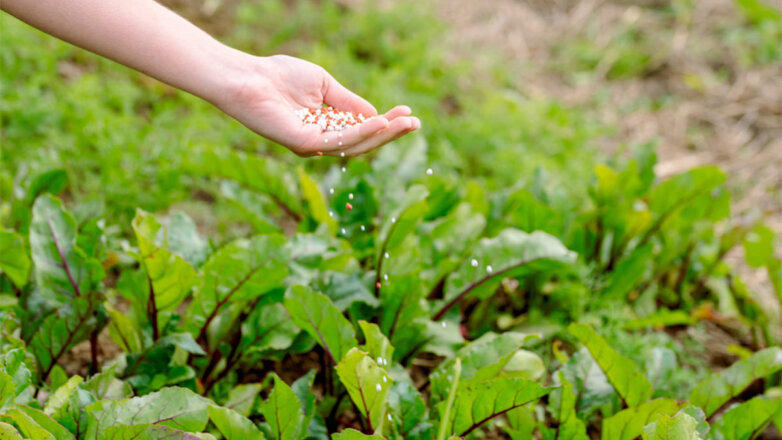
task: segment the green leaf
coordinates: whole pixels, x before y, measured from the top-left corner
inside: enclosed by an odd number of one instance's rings
[[[285,238],[278,235],[261,235],[248,240],[242,239],[230,243],[217,251],[202,267],[203,282],[194,289],[193,300],[188,311],[188,317],[199,341],[204,342],[208,327],[221,310],[229,304],[252,300],[280,287],[288,272],[284,264],[285,256],[283,249]]]
[[[30,438],[34,440],[40,439],[65,440],[76,440],[73,434],[66,429],[43,412],[37,409],[25,406],[22,406],[8,410],[7,414],[15,423],[19,427],[21,432],[26,438]]]
[[[174,309],[182,302],[189,291],[196,283],[198,279],[195,269],[181,257],[166,249],[166,239],[158,246],[158,236],[165,236],[167,232],[154,216],[138,209],[136,215],[132,222],[132,226],[138,241],[140,255],[153,291],[150,296],[154,297],[154,307],[158,313]]]
[[[116,378],[116,371],[119,366],[116,364],[109,366],[104,366],[103,370],[99,373],[90,377],[87,381],[82,384],[81,388],[89,392],[98,400],[109,399],[113,399],[118,400],[132,396],[132,390],[128,384]]]
[[[14,232],[8,231],[0,231],[0,273],[5,273],[11,281],[19,288],[23,287],[27,283],[31,265],[31,261],[26,250],[23,237]]]
[[[336,363],[343,357],[348,350],[357,345],[354,329],[350,323],[325,295],[315,292],[304,286],[294,286],[286,292],[284,303],[286,308],[296,324],[316,340],[324,349],[332,361]]]
[[[246,417],[228,408],[221,407],[213,405],[209,407],[208,412],[210,419],[215,425],[226,440],[262,440],[266,438],[261,431]]]
[[[227,401],[225,403],[224,407],[231,409],[241,415],[246,417],[249,416],[256,400],[262,388],[261,384],[240,384],[233,388],[229,393]]]
[[[47,300],[52,301],[55,305],[66,304],[75,297],[88,294],[96,288],[105,275],[99,261],[88,256],[76,245],[77,234],[76,223],[72,215],[65,210],[61,201],[50,195],[42,195],[36,201],[33,207],[33,217],[30,229],[30,243],[33,263],[34,263],[37,288]]]
[[[609,346],[607,342],[589,326],[582,324],[572,323],[567,330],[586,346],[626,406],[631,408],[639,405],[649,400],[653,392],[651,385],[646,377],[639,371],[637,366],[629,359],[619,354]]]
[[[181,431],[168,426],[163,426],[151,424],[137,424],[139,425],[121,426],[110,426],[100,433],[98,439],[103,440],[200,440],[204,439],[203,435],[198,435]]]
[[[389,362],[393,360],[393,355],[394,349],[377,324],[367,322],[362,320],[359,324],[365,339],[366,343],[360,347],[365,351],[383,368],[387,370]]]
[[[753,381],[770,375],[782,369],[782,347],[771,347],[757,352],[748,358],[738,361],[722,372],[710,375],[698,384],[692,391],[690,395],[690,401],[693,405],[701,407],[704,411],[707,417],[709,417],[731,399],[739,394]]]
[[[696,324],[696,319],[690,315],[687,311],[679,309],[675,310],[671,310],[667,308],[659,308],[650,315],[645,317],[629,321],[623,325],[623,328],[629,330],[640,330],[652,328],[657,328],[682,325],[687,326]]]
[[[770,260],[774,258],[775,240],[775,234],[769,227],[762,225],[757,227],[746,235],[743,242],[745,257],[748,265],[755,268],[765,266]]]
[[[602,438],[613,440],[633,440],[642,434],[644,427],[654,421],[661,415],[670,416],[676,413],[679,409],[679,405],[673,399],[656,399],[634,407],[623,410],[603,420],[602,429]]]
[[[30,184],[28,191],[28,199],[31,201],[35,199],[40,195],[45,193],[49,193],[54,195],[58,194],[64,190],[67,183],[67,174],[65,170],[59,169],[54,169],[38,174]]]
[[[207,258],[210,251],[210,247],[208,241],[201,236],[198,232],[195,224],[191,218],[185,213],[178,211],[174,211],[171,215],[167,225],[168,239],[168,249],[172,252],[180,256],[194,267],[199,267]]]
[[[401,437],[405,439],[430,439],[432,436],[432,431],[433,427],[428,418],[427,408],[419,392],[409,383],[400,381],[392,383],[388,397],[388,405],[392,418]]]
[[[275,202],[282,210],[295,219],[299,219],[302,211],[298,196],[291,191],[298,187],[294,179],[286,171],[286,167],[277,161],[267,157],[262,157],[252,154],[247,154],[231,149],[204,149],[190,154],[188,167],[194,171],[211,176],[224,178],[232,180],[244,187],[267,196]]]
[[[283,305],[278,303],[275,303],[256,308],[247,320],[242,323],[242,335],[239,352],[252,352],[257,351],[262,352],[270,350],[283,350],[290,347],[299,331]]]
[[[535,353],[531,351],[520,349],[515,352],[504,366],[502,371],[505,376],[530,380],[539,380],[545,374],[546,370],[543,360]]]
[[[0,422],[0,440],[23,440],[19,433],[13,426],[3,422]]]
[[[750,400],[734,407],[724,413],[720,419],[712,425],[712,430],[709,439],[720,440],[743,440],[756,438],[758,434],[764,431],[766,427],[770,425],[776,416],[782,412],[782,399],[769,399],[763,396],[758,396]]]
[[[653,249],[651,243],[637,248],[627,257],[619,261],[615,269],[611,273],[608,284],[600,294],[610,299],[624,300],[631,291],[638,286],[638,281],[645,275],[647,267],[653,256]]]
[[[378,258],[382,258],[385,251],[393,251],[395,247],[401,243],[408,234],[410,234],[418,223],[427,212],[426,198],[429,194],[427,188],[421,185],[414,185],[409,188],[402,202],[390,213],[390,221],[383,222],[377,239],[384,245],[378,250]]]
[[[76,375],[71,377],[67,382],[59,387],[49,398],[44,408],[44,413],[50,416],[59,411],[60,409],[68,404],[68,400],[73,393],[76,392],[77,388],[84,380],[81,376]]]
[[[452,382],[453,370],[456,358],[461,359],[462,367],[461,380],[466,381],[473,380],[477,382],[497,378],[517,351],[528,340],[537,336],[514,332],[507,332],[499,335],[488,333],[464,346],[457,352],[455,357],[442,362],[433,372],[430,376],[433,402],[435,403],[444,398]]]
[[[272,438],[283,440],[298,440],[305,431],[305,427],[303,424],[305,417],[303,412],[301,403],[292,389],[279,377],[272,373],[274,380],[274,387],[267,400],[260,405],[260,410],[272,430]]]
[[[423,319],[428,320],[428,312],[424,307],[425,303],[423,285],[418,276],[410,275],[399,278],[383,287],[380,292],[381,304],[380,326],[383,332],[390,340],[396,349],[396,354],[407,355],[409,351],[415,349],[423,338],[424,326]]]
[[[42,380],[46,378],[60,357],[77,344],[87,339],[91,331],[95,329],[98,323],[95,315],[95,311],[99,303],[99,292],[90,292],[86,295],[75,298],[68,304],[61,305],[59,309],[45,319],[32,338],[29,347],[30,352],[34,355],[37,361]]]
[[[381,435],[369,435],[361,433],[361,432],[351,428],[347,428],[338,433],[334,434],[331,438],[334,440],[385,440]]]
[[[485,298],[492,294],[503,279],[518,277],[531,272],[538,273],[563,267],[575,261],[575,254],[567,249],[557,238],[540,231],[529,234],[519,230],[508,228],[495,237],[482,239],[476,246],[472,253],[448,279],[444,289],[445,303],[434,317],[435,321],[440,320],[446,311],[462,298],[469,296],[480,298]]]
[[[336,307],[343,311],[347,309],[357,302],[363,303],[371,307],[379,307],[379,301],[368,288],[364,279],[358,274],[347,274],[340,272],[327,272],[313,287],[320,291],[330,298]]]
[[[675,210],[683,208],[696,197],[710,192],[725,181],[726,174],[714,165],[690,170],[665,181],[653,189],[650,196],[650,207],[653,212],[666,216]]]
[[[126,353],[134,353],[142,351],[144,338],[142,329],[139,327],[139,323],[130,316],[113,307],[111,304],[107,303],[104,306],[110,318],[109,325],[109,334],[113,341]]]
[[[66,401],[51,414],[52,418],[78,437],[87,430],[88,418],[85,407],[97,400],[89,392],[77,387],[67,398]]]
[[[544,430],[544,439],[561,440],[588,440],[585,424],[576,416],[576,395],[573,391],[573,386],[566,378],[564,374],[560,372],[558,377],[561,387],[553,391],[549,397],[550,409],[554,418],[560,424],[552,437],[549,431],[548,438]]]
[[[329,214],[326,200],[318,187],[316,182],[307,174],[303,167],[299,166],[297,170],[304,199],[308,205],[310,213],[317,222],[326,225],[331,235],[335,235],[338,227],[337,223]]]
[[[483,424],[493,418],[547,395],[553,389],[542,387],[535,382],[519,379],[497,379],[490,381],[468,385],[460,385],[451,415],[448,421],[449,429],[452,434],[464,437]],[[440,413],[447,402],[441,402],[437,405]]]
[[[305,417],[303,425],[309,427],[316,412],[316,398],[312,391],[313,386],[316,373],[316,370],[311,370],[306,374],[298,378],[291,386],[292,389],[301,403],[302,410]]]
[[[385,420],[385,412],[389,391],[392,381],[386,372],[366,353],[354,347],[344,357],[336,367],[337,374],[363,417],[368,423],[370,429],[376,432],[382,432],[382,427]]]
[[[774,7],[773,3],[760,0],[736,0],[736,4],[741,8],[741,10],[747,17],[750,21],[756,24],[761,24],[764,22],[770,22],[779,23],[782,18],[782,11]]]
[[[203,431],[208,421],[208,412],[209,401],[186,388],[171,387],[139,397],[118,401],[99,401],[89,405],[86,409],[89,415],[88,429],[85,438],[89,440],[100,438],[100,433],[111,426],[152,424],[169,426],[183,431],[194,432]]]
[[[10,375],[0,369],[0,412],[8,407],[13,406],[17,393],[16,387]]]
[[[680,412],[673,416],[662,415],[656,422],[650,424],[643,428],[642,436],[643,440],[701,440],[696,428],[697,422],[694,418],[683,412]]]
[[[11,349],[6,353],[0,356],[0,412],[7,406],[11,406],[15,403],[26,403],[18,401],[18,397],[23,394],[32,383],[32,373],[25,362],[28,356],[24,349],[17,348]]]

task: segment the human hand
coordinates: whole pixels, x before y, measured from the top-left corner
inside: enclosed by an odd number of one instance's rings
[[[233,90],[220,98],[217,106],[252,130],[288,148],[300,156],[311,156],[319,152],[329,155],[355,156],[379,147],[419,128],[421,123],[418,118],[410,116],[411,110],[406,106],[398,106],[380,116],[372,105],[340,84],[324,69],[312,63],[291,56],[276,55],[269,57],[256,57],[244,58],[243,72],[234,83]],[[320,108],[324,103],[339,110],[360,113],[368,118],[365,122],[340,132],[323,132],[318,125],[304,124],[295,112],[303,108]]]

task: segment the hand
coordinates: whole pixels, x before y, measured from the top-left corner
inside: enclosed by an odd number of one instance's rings
[[[267,57],[251,57],[245,59],[244,72],[235,83],[233,90],[215,103],[222,110],[259,134],[284,146],[301,156],[311,156],[321,152],[328,155],[339,155],[344,152],[346,156],[355,156],[379,147],[419,128],[421,123],[418,118],[410,116],[411,110],[406,106],[398,106],[380,116],[372,105],[340,84],[324,69],[314,64],[297,58],[281,55]],[[318,108],[324,103],[340,110],[361,113],[368,118],[365,122],[342,131],[340,138],[337,132],[323,132],[319,126],[302,122],[295,112],[303,108]]]

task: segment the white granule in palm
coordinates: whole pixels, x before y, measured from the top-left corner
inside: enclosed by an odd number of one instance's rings
[[[332,107],[324,107],[320,108],[303,108],[296,111],[296,115],[301,119],[303,123],[317,125],[325,132],[332,131],[342,131],[350,127],[363,123],[367,119],[360,113],[355,115],[353,112],[336,110]]]

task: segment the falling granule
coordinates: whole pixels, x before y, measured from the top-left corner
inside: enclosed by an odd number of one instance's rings
[[[349,193],[348,198],[350,199],[348,200],[353,200],[354,198],[354,197],[353,193]]]
[[[383,382],[386,383],[387,383],[387,380],[386,376],[383,376]]]
[[[388,259],[389,257],[389,253],[387,252],[384,253],[384,258]]]
[[[366,229],[364,225],[361,225],[360,227],[361,231],[365,231]]]
[[[346,231],[344,227],[343,229],[342,227],[341,232],[343,235],[346,235]]]
[[[379,365],[383,365],[383,361],[384,361],[383,357],[379,357],[377,358],[377,362]]]
[[[487,265],[486,270],[488,273],[492,273],[493,271],[493,269],[491,265]]]
[[[392,217],[391,220],[392,223],[395,223],[396,222],[396,218],[394,217]]]
[[[348,210],[352,210],[353,208],[353,207],[351,203],[346,203],[346,209]]]
[[[334,217],[334,213],[331,211],[329,211],[329,216],[333,218]]]
[[[344,143],[340,140],[339,142],[338,140],[338,146],[342,146],[343,144]]]
[[[344,174],[346,171],[346,167],[342,167],[341,170]]]
[[[386,415],[388,416],[387,417],[389,421],[392,421],[392,417],[390,413]]]
[[[380,392],[382,390],[382,386],[380,384],[376,384],[376,391]]]
[[[432,175],[433,173],[433,172],[432,168],[428,168],[426,171],[427,176],[428,175]]]
[[[446,328],[447,326],[446,322],[444,321],[441,323],[443,328]]]
[[[324,138],[324,143],[328,143],[328,138]]]
[[[471,261],[471,265],[474,267],[478,267],[478,263],[479,264],[477,260],[476,259],[472,259]]]
[[[344,158],[345,156],[345,152],[341,152],[340,154],[341,155],[339,156]],[[339,144],[341,145],[341,141]]]
[[[388,275],[386,274],[384,274],[383,277],[385,281],[388,281]]]
[[[318,125],[323,132],[334,131],[341,132],[341,131],[364,122],[367,119],[360,113],[357,115],[348,111],[341,111],[329,106],[318,108],[303,108],[295,112],[301,121],[306,124]]]
[[[333,195],[334,193],[334,188],[330,188],[329,191],[329,193]]]

